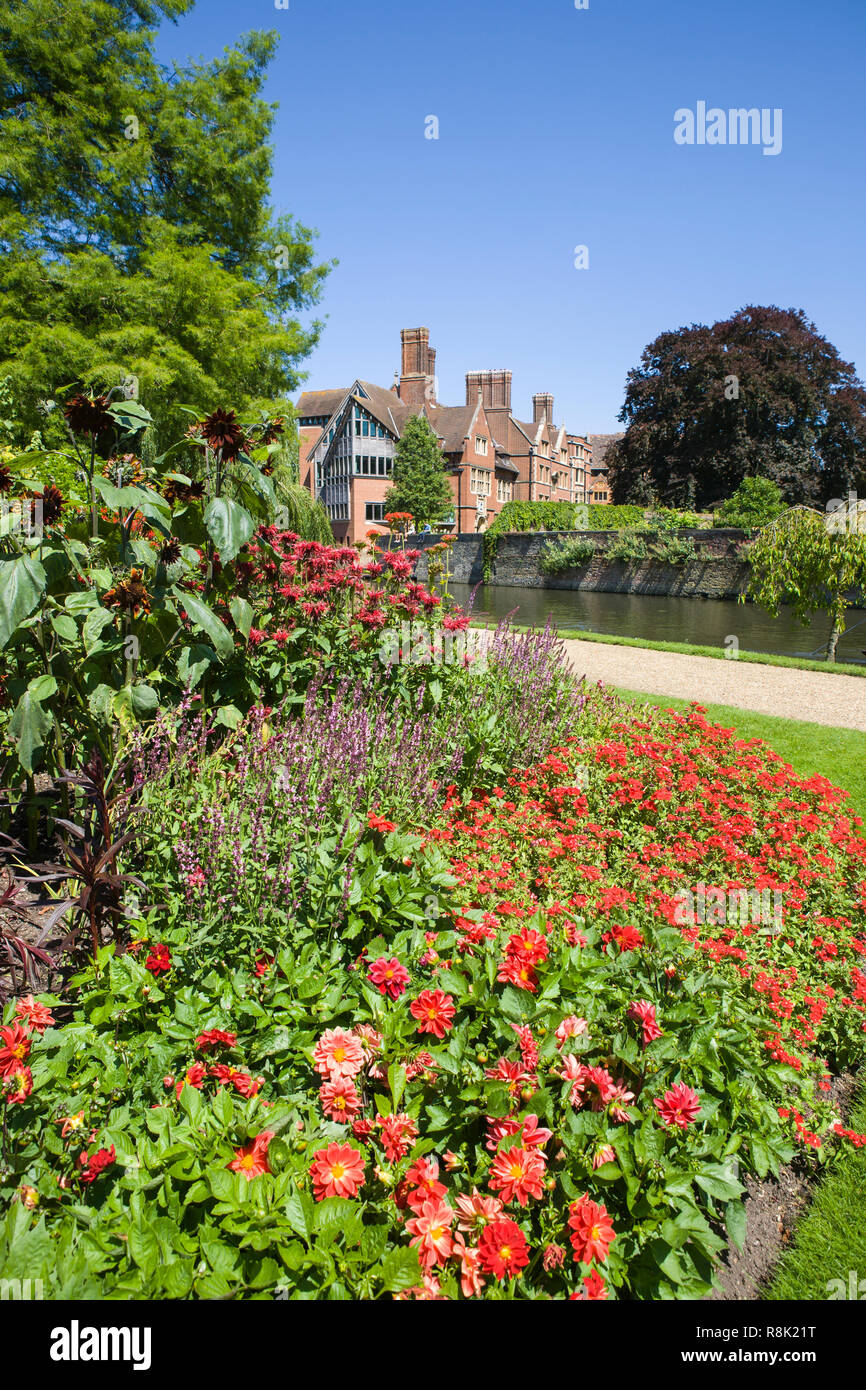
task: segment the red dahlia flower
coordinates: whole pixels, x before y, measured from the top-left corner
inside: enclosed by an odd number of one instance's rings
[[[372,963],[368,972],[368,978],[378,989],[381,994],[395,1000],[404,993],[410,978],[408,970],[395,958],[387,959],[383,956]]]
[[[81,1183],[90,1184],[106,1169],[115,1163],[116,1159],[115,1147],[112,1145],[109,1149],[101,1148],[90,1159],[84,1152],[79,1159],[84,1167],[84,1171],[80,1174]]]
[[[332,1196],[354,1198],[364,1181],[364,1162],[362,1154],[352,1146],[333,1143],[316,1152],[310,1169],[316,1201],[320,1201]]]
[[[145,962],[145,968],[156,977],[161,973],[166,973],[172,969],[172,963],[169,948],[163,943],[157,943],[152,948]]]
[[[338,1123],[347,1123],[361,1110],[361,1099],[352,1081],[344,1077],[323,1083],[318,1092],[323,1111],[327,1117]]]
[[[23,1103],[31,1095],[33,1087],[32,1074],[29,1067],[19,1065],[14,1072],[5,1074],[0,1080],[3,1095],[9,1104]]]
[[[699,1095],[681,1081],[668,1090],[662,1099],[652,1101],[665,1125],[686,1128],[695,1121],[701,1109]]]
[[[195,1041],[195,1051],[205,1051],[218,1046],[224,1046],[231,1049],[236,1046],[236,1034],[220,1029],[209,1029],[199,1034]]]
[[[342,1078],[352,1079],[364,1066],[365,1058],[363,1047],[357,1037],[337,1026],[334,1030],[326,1030],[316,1044],[313,1051],[313,1059],[315,1067],[319,1074],[327,1077],[332,1081]]]
[[[598,1204],[590,1200],[587,1193],[571,1206],[568,1224],[572,1231],[570,1239],[573,1249],[575,1259],[587,1264],[597,1260],[601,1264],[606,1260],[608,1251],[616,1236],[615,1232],[604,1204]]]
[[[18,1022],[14,1022],[9,1026],[0,1028],[0,1076],[10,1075],[20,1070],[29,1056],[31,1044],[28,1034]]]
[[[411,1236],[410,1245],[417,1248],[421,1265],[426,1268],[444,1264],[452,1253],[453,1241],[450,1229],[456,1214],[449,1205],[434,1196],[424,1201],[417,1215],[406,1221],[406,1230]]]
[[[525,1236],[515,1221],[503,1217],[494,1221],[483,1229],[478,1246],[479,1263],[484,1272],[493,1274],[499,1280],[516,1276],[529,1262],[529,1251]]]
[[[455,1009],[453,998],[440,990],[423,990],[417,998],[410,1003],[410,1012],[418,1022],[417,1033],[430,1033],[440,1040],[452,1028]]]
[[[502,1200],[507,1204],[516,1199],[522,1206],[526,1206],[530,1197],[539,1198],[543,1195],[543,1183],[546,1165],[543,1155],[531,1149],[516,1146],[498,1154],[491,1167],[489,1183],[491,1189],[501,1192]]]
[[[235,1151],[235,1158],[226,1166],[231,1170],[241,1174],[248,1182],[257,1177],[271,1172],[268,1162],[267,1153],[270,1141],[274,1136],[273,1132],[263,1131],[250,1142]]]
[[[655,1006],[647,1001],[636,1001],[631,1003],[627,1012],[627,1018],[640,1022],[642,1026],[643,1041],[645,1047],[656,1039],[662,1036],[662,1031],[658,1026],[656,1020]]]

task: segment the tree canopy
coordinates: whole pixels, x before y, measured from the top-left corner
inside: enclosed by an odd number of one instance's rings
[[[417,526],[442,520],[453,508],[453,498],[445,472],[446,461],[439,448],[437,437],[425,416],[418,415],[409,417],[398,444],[394,460],[392,486],[387,490],[384,501],[386,514],[402,511],[411,514]]]
[[[329,266],[315,262],[314,233],[289,216],[274,216],[269,203],[274,109],[260,94],[277,39],[273,33],[250,33],[212,62],[165,68],[154,57],[155,25],[188,12],[193,0],[0,0],[0,374],[10,378],[21,430],[45,427],[39,404],[69,383],[103,389],[131,382],[171,438],[179,428],[178,404],[205,410],[227,403],[240,411],[287,406],[283,398],[299,384],[298,366],[317,339],[321,324],[302,325],[296,315],[316,303]]]
[[[748,595],[775,617],[782,602],[792,605],[795,615],[805,625],[816,612],[828,612],[830,623],[826,654],[828,662],[834,661],[839,637],[845,630],[845,616],[858,594],[866,589],[866,533],[861,531],[857,515],[820,513],[806,507],[795,507],[763,528],[748,550],[751,571]]]
[[[624,438],[610,447],[607,458],[614,500],[703,507],[729,496],[748,475],[776,481],[786,503],[824,503],[834,496],[844,498],[850,490],[866,490],[866,392],[852,364],[845,362],[801,311],[749,305],[725,321],[662,333],[643,351],[640,365],[629,372],[621,418],[626,427]]]

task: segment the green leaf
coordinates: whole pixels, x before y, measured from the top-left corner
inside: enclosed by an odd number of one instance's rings
[[[154,688],[145,683],[136,683],[130,687],[132,707],[138,719],[148,719],[156,713],[159,703],[157,692]]]
[[[395,1249],[389,1252],[382,1261],[379,1271],[384,1291],[396,1293],[421,1284],[422,1274],[416,1250],[412,1247]]]
[[[218,654],[224,657],[230,656],[234,649],[234,641],[230,632],[216,615],[206,604],[187,591],[175,586],[172,591],[176,594],[187,613],[190,621],[194,627],[205,632],[212,642]]]
[[[248,639],[253,617],[253,608],[245,599],[238,597],[233,597],[229,603],[229,608],[236,625],[244,637]]]
[[[66,614],[58,614],[52,616],[51,622],[55,632],[64,641],[69,642],[73,642],[77,641],[78,635],[78,629],[77,625],[72,617]]]
[[[0,561],[0,649],[5,647],[20,623],[31,615],[38,606],[46,588],[47,578],[42,564],[29,556],[17,556],[13,558]]]
[[[30,681],[27,688],[32,697],[38,701],[43,701],[51,698],[58,691],[58,684],[53,675],[43,674]]]
[[[233,730],[237,728],[243,719],[242,711],[233,705],[222,705],[215,718],[215,724]]]
[[[725,1211],[725,1224],[727,1233],[731,1241],[736,1245],[738,1249],[742,1250],[745,1242],[747,1221],[745,1207],[740,1201],[730,1201],[727,1205]]]
[[[194,643],[183,649],[177,665],[177,673],[184,686],[190,690],[195,688],[202,676],[212,664],[218,662],[218,658],[213,648],[199,643]]]
[[[204,521],[209,534],[224,564],[231,561],[251,538],[255,529],[255,520],[246,509],[236,502],[228,498],[222,497],[212,499],[205,512]]]
[[[711,1196],[726,1200],[738,1198],[744,1189],[734,1176],[734,1171],[732,1165],[706,1164],[701,1172],[697,1173],[695,1179],[698,1185]]]
[[[108,407],[108,412],[126,433],[135,433],[147,427],[152,421],[152,416],[138,401],[132,399],[115,403]]]
[[[112,612],[104,607],[99,606],[89,611],[83,626],[82,637],[86,651],[90,653],[99,641],[103,629],[110,623],[114,623],[114,616]]]
[[[46,741],[45,737],[52,726],[52,716],[28,690],[21,696],[9,725],[9,733],[15,739],[17,755],[22,767],[29,773],[33,772]]]

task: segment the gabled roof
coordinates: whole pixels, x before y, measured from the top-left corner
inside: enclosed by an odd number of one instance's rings
[[[399,437],[410,415],[414,413],[408,406],[400,402],[393,391],[359,379],[356,384],[363,388],[364,396],[356,396],[357,401],[388,430]]]
[[[605,457],[610,447],[624,437],[624,432],[607,434],[591,434],[587,436],[591,452],[591,466],[593,470],[600,470],[606,468]]]
[[[303,392],[299,399],[296,408],[298,416],[323,417],[330,419],[341,403],[347,393],[348,388],[335,389]]]
[[[426,413],[431,425],[438,437],[444,440],[443,452],[450,453],[462,451],[463,443],[470,434],[478,409],[477,405],[450,407],[442,406],[428,407]]]

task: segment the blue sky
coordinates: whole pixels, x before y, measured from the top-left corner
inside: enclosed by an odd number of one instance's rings
[[[266,94],[279,104],[274,133],[274,205],[318,229],[321,258],[339,258],[318,311],[327,324],[308,365],[309,387],[347,386],[357,375],[389,386],[399,361],[399,328],[426,325],[437,354],[440,401],[463,403],[465,370],[510,367],[515,413],[530,416],[533,391],[552,391],[556,417],[582,433],[615,430],[627,372],[658,332],[694,322],[713,322],[749,302],[803,308],[840,352],[866,375],[866,276],[863,269],[865,106],[861,96],[866,0],[591,0],[583,11],[570,0],[366,0],[289,0],[290,9],[277,9],[273,0],[200,0],[192,14],[159,35],[161,58],[211,57],[250,29],[276,29],[282,35]],[[676,145],[673,113],[701,102],[720,108],[782,108],[782,150],[774,157],[751,145]],[[576,270],[574,250],[588,246],[589,269]],[[426,117],[438,117],[439,139],[425,139]]]

